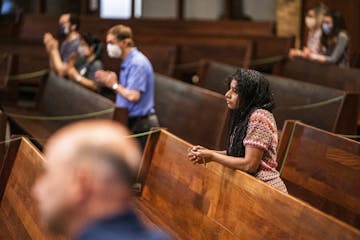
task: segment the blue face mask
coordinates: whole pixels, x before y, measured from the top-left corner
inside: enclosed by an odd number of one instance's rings
[[[333,27],[332,25],[327,23],[323,23],[322,26],[322,30],[325,35],[329,35],[331,32]]]

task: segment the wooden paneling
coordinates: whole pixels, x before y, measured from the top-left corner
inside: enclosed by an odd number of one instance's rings
[[[176,239],[355,239],[359,238],[360,231],[329,216],[292,197],[277,190],[245,173],[227,168],[215,163],[209,163],[205,165],[195,165],[187,159],[187,149],[192,146],[164,130],[160,132],[152,152],[148,152],[149,148],[145,149],[145,154],[151,154],[151,164],[146,178],[141,196],[136,203],[138,207],[152,222],[168,231]],[[152,136],[148,141],[152,141]]]
[[[227,105],[226,107],[224,96],[214,92],[210,91],[173,79],[160,75],[156,75],[155,84],[155,103],[157,115],[161,126],[192,143],[203,145],[210,148],[223,149],[225,143],[224,134],[226,133],[227,113]]]
[[[288,137],[280,142],[280,146],[279,157],[283,157],[284,165],[281,175],[287,187],[290,194],[309,203],[315,207],[360,229],[360,145],[359,143],[313,127],[297,122],[288,121],[284,129],[284,134]]]
[[[10,147],[12,150],[6,159],[6,166],[1,173],[1,182],[6,184],[5,192],[1,200],[0,217],[1,218],[0,222],[4,224],[0,228],[0,236],[5,236],[1,239],[30,239],[65,239],[58,237],[50,236],[41,229],[35,201],[31,198],[31,190],[36,178],[40,176],[42,168],[42,165],[44,161],[40,153],[28,140],[23,139],[20,141],[11,143]]]

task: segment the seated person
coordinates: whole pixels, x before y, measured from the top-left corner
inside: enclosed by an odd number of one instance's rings
[[[76,61],[74,65],[73,59],[69,64],[65,74],[70,78],[74,80],[85,87],[95,91],[100,91],[102,86],[102,85],[95,80],[95,72],[104,68],[100,59],[101,50],[102,46],[100,41],[96,38],[95,38],[90,34],[86,35],[82,36],[78,49],[76,57]]]
[[[33,196],[37,200],[42,226],[52,233],[65,236],[69,239],[84,240],[103,240],[126,239],[149,240],[164,240],[169,238],[160,231],[147,229],[141,222],[134,210],[132,204],[132,186],[135,180],[141,158],[140,150],[135,140],[129,137],[129,131],[124,127],[116,122],[105,120],[89,120],[75,123],[67,126],[51,136],[45,147],[45,155],[46,161],[42,176],[35,183],[33,187]]]
[[[322,26],[321,49],[321,54],[314,53],[310,53],[305,56],[305,58],[315,61],[323,63],[330,63],[335,64],[339,66],[345,67],[349,67],[349,37],[346,30],[345,21],[342,15],[338,12],[334,11],[330,11],[324,15]]]
[[[66,13],[61,15],[59,19],[59,27],[58,29],[59,33],[59,37],[65,38],[61,45],[59,50],[59,45],[58,40],[54,38],[52,34],[46,32],[43,40],[47,51],[49,56],[49,60],[50,68],[56,73],[61,76],[64,76],[66,73],[68,63],[72,55],[76,54],[80,41],[80,35],[78,31],[79,29],[80,23],[78,15]]]
[[[305,18],[305,23],[307,30],[308,28],[307,34],[307,38],[306,45],[302,50],[300,49],[290,49],[289,53],[289,57],[291,58],[298,57],[302,57],[307,53],[320,53],[320,40],[322,33],[321,26],[324,15],[328,10],[326,9],[328,9],[324,4],[320,3],[314,7],[309,9]]]
[[[201,146],[193,146],[188,153],[188,158],[195,163],[205,163],[211,161],[215,161],[228,167],[246,172],[250,174],[283,192],[287,192],[286,186],[280,178],[279,173],[276,169],[277,165],[276,157],[277,153],[278,137],[278,133],[276,123],[272,113],[274,102],[269,83],[267,79],[258,72],[253,70],[239,69],[229,77],[229,89],[225,96],[228,107],[231,112],[231,117],[230,126],[227,139],[227,150],[221,151],[209,150]]]

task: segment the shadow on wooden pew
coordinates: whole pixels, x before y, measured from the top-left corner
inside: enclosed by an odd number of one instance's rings
[[[345,134],[352,134],[356,133],[356,121],[358,105],[357,99],[359,95],[343,91],[304,82],[272,75],[263,74],[270,82],[274,95],[276,107],[274,110],[274,114],[278,127],[281,129],[286,119],[298,119],[305,123],[333,132]],[[200,69],[199,80],[198,85],[210,90],[224,94],[228,88],[225,84],[225,79],[236,71],[237,67],[215,62],[210,62],[202,65],[205,69]]]
[[[35,201],[31,196],[31,189],[37,177],[40,175],[42,167],[44,161],[39,151],[27,140],[23,138],[19,140],[11,142],[5,163],[0,174],[0,198],[1,202],[0,215],[0,234],[3,238],[1,239],[9,239],[13,240],[18,239],[63,239],[65,238],[49,236],[40,227]]]
[[[48,137],[58,129],[70,123],[87,118],[100,118],[111,119],[126,124],[127,122],[127,109],[116,107],[114,103],[108,99],[83,87],[76,83],[57,76],[51,71],[45,82],[45,85],[36,108],[34,109],[28,109],[16,107],[3,106],[5,113],[9,115],[9,119],[12,124],[12,131],[17,134],[24,133],[28,134],[32,137],[39,148],[42,148]],[[36,119],[36,116],[41,116],[45,118]],[[25,117],[30,116],[30,118]]]
[[[169,232],[176,239],[355,239],[360,237],[360,231],[338,220],[315,209],[307,204],[277,190],[245,173],[227,168],[215,163],[209,163],[205,166],[192,164],[187,158],[187,150],[192,145],[163,130],[151,135],[148,140],[139,177],[143,184],[141,196],[135,200],[138,209],[148,220]]]
[[[228,110],[223,96],[217,93],[188,84],[181,81],[157,74],[155,81],[155,101],[156,111],[161,127],[166,128],[173,132],[177,135],[195,144],[199,144],[212,149],[224,149],[225,143],[226,128],[228,119]]]
[[[282,167],[281,176],[285,183],[290,194],[309,203],[315,207],[360,229],[360,143],[339,136],[304,124],[297,121],[287,120],[283,129],[283,135],[281,139],[278,154],[278,161]]]

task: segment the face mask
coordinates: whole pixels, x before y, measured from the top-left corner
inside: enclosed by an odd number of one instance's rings
[[[316,22],[315,18],[311,17],[306,17],[305,19],[305,23],[308,29],[313,29],[315,27],[316,23]]]
[[[86,56],[87,52],[87,48],[84,46],[79,46],[77,50],[79,56],[84,57]]]
[[[62,36],[66,36],[68,35],[70,31],[68,27],[66,27],[63,25],[59,25],[58,30],[59,35]]]
[[[322,30],[325,35],[329,35],[331,32],[333,27],[332,25],[327,23],[323,23],[322,26]]]
[[[122,52],[119,46],[115,44],[108,43],[107,46],[107,52],[109,57],[112,58],[120,58],[122,54]]]

